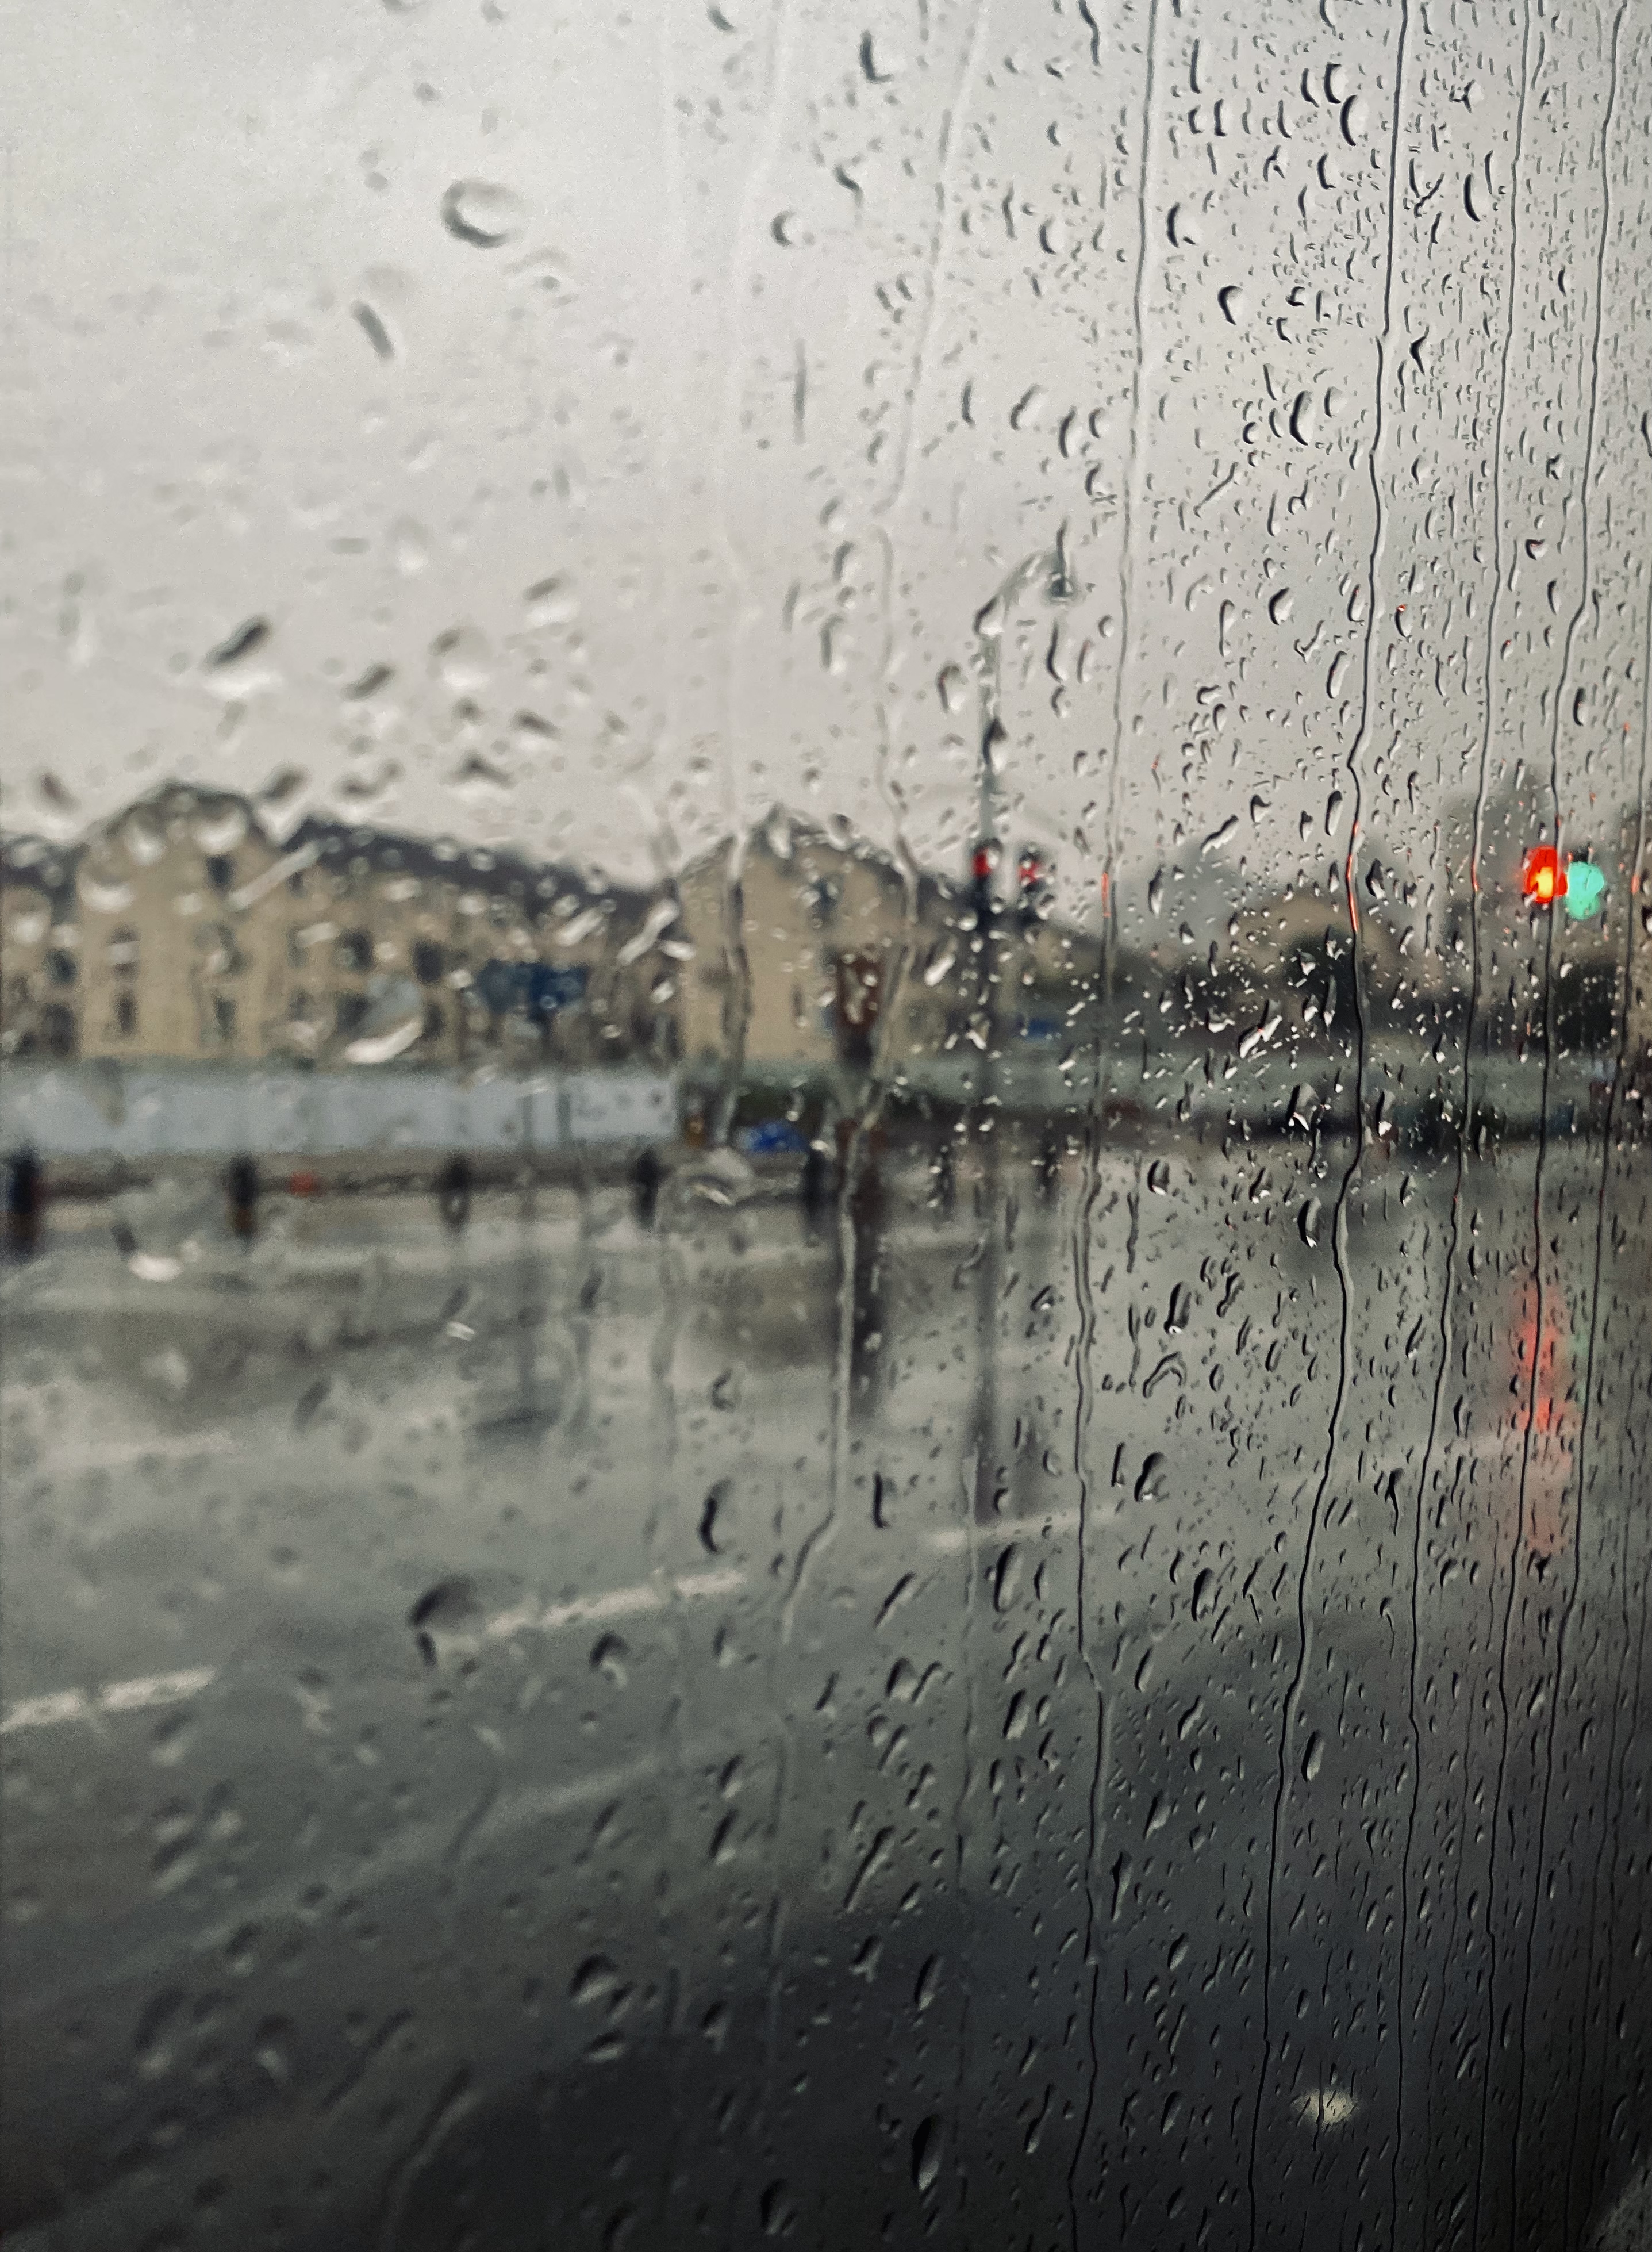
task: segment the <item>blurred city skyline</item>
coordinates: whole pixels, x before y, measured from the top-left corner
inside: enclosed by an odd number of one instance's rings
[[[822,826],[781,807],[650,884],[620,886],[577,864],[305,812],[294,823],[240,796],[171,782],[68,843],[0,835],[0,1053],[10,1059],[467,1065],[511,1057],[586,1067],[627,1060],[731,1080],[902,1069],[918,1060],[1039,1048],[1070,1077],[1081,1054],[1162,1041],[1242,1059],[1276,1041],[1321,1051],[1351,1036],[1360,977],[1371,1030],[1436,1045],[1457,1038],[1472,995],[1489,1038],[1516,1046],[1542,1032],[1543,985],[1499,965],[1521,961],[1520,797],[1507,791],[1482,810],[1481,984],[1475,991],[1467,884],[1425,898],[1372,858],[1361,865],[1357,928],[1340,884],[1236,886],[1232,869],[1193,869],[1115,937],[1109,975],[1102,927],[1065,915],[1052,870],[1037,850],[1003,850],[985,886],[975,868],[927,868],[889,853],[840,821]],[[1622,963],[1607,918],[1597,913],[1569,929],[1555,969],[1560,1040],[1597,1047],[1616,1039]],[[1461,796],[1448,800],[1438,849],[1466,877],[1475,809]],[[995,937],[982,949],[986,900]]]

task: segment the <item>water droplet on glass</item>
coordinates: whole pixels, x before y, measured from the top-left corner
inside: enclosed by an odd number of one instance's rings
[[[900,68],[900,63],[882,40],[869,31],[862,34],[859,49],[859,59],[863,75],[870,84],[886,83]]]
[[[992,1581],[995,1609],[1001,1613],[1006,1610],[1013,1604],[1019,1587],[1021,1573],[1021,1552],[1018,1544],[1012,1542],[1005,1548],[994,1568]]]
[[[914,2185],[921,2195],[933,2187],[940,2173],[943,2158],[945,2137],[942,2123],[933,2116],[923,2119],[913,2135],[912,2150],[912,2170]]]
[[[623,1638],[615,1634],[607,1634],[600,1637],[592,1650],[589,1661],[591,1668],[618,1687],[625,1686],[628,1679],[628,1666],[630,1652]]]
[[[427,566],[431,559],[431,538],[424,527],[412,518],[404,516],[397,519],[391,528],[388,538],[392,562],[399,575],[409,579],[420,576]]]
[[[418,1598],[408,1613],[408,1624],[413,1630],[419,1650],[427,1666],[435,1667],[456,1642],[468,1644],[481,1623],[482,1607],[473,1583],[468,1577],[457,1576],[435,1584]]]
[[[472,247],[492,249],[510,242],[521,231],[526,215],[521,198],[507,187],[469,177],[452,183],[442,197],[440,211],[444,226],[455,239]]]
[[[701,1545],[706,1554],[714,1555],[723,1553],[717,1536],[719,1516],[725,1498],[721,1485],[711,1489],[705,1498],[698,1526],[698,1535]]]
[[[928,2009],[935,1998],[940,1988],[941,1975],[941,1957],[938,1955],[932,1955],[925,1961],[919,1972],[913,1989],[913,2007],[920,2014]]]
[[[291,2077],[293,2027],[284,2018],[270,2017],[260,2022],[253,2037],[252,2054],[253,2061],[267,2079],[277,2087],[284,2087]]]
[[[487,685],[492,671],[492,653],[485,637],[474,627],[467,624],[454,628],[439,636],[431,646],[431,658],[444,685],[457,696],[473,696]]]
[[[116,875],[101,879],[99,875],[89,864],[83,864],[79,874],[78,887],[82,904],[94,914],[114,914],[130,906],[135,895],[131,886]],[[18,931],[14,934],[22,938],[24,933]]]
[[[573,622],[579,614],[579,604],[569,580],[562,574],[552,574],[529,587],[524,598],[528,626],[536,630],[552,629]]]
[[[134,2060],[139,2075],[146,2079],[158,2079],[167,2073],[175,2059],[177,2034],[186,1999],[180,1991],[169,1989],[157,1996],[143,2009],[134,2034]]]
[[[579,2007],[592,2007],[607,2004],[619,1989],[619,1974],[612,1961],[600,1954],[584,1958],[576,1970],[569,1985],[569,1998]]]
[[[759,2216],[763,2233],[768,2237],[779,2237],[791,2226],[795,2218],[796,2209],[786,2181],[776,2179],[766,2186],[759,2199]]]
[[[384,362],[392,361],[397,357],[397,348],[387,323],[374,307],[364,300],[356,302],[351,307],[351,314],[378,358]]]
[[[279,685],[281,676],[269,660],[269,647],[274,629],[267,617],[255,616],[246,621],[207,653],[202,663],[205,685],[213,694],[228,701],[240,701]]]
[[[420,1038],[424,1030],[425,997],[419,985],[407,975],[379,975],[371,977],[365,996],[366,1010],[351,1037],[342,1046],[343,1060],[353,1066],[382,1066],[406,1053]]]
[[[272,629],[267,618],[257,616],[247,620],[212,649],[203,661],[207,670],[220,670],[240,662],[253,653],[267,641]]]

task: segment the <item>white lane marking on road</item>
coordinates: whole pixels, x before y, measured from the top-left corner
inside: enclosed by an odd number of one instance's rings
[[[674,1581],[644,1582],[543,1608],[527,1602],[490,1616],[482,1629],[488,1640],[507,1640],[519,1633],[552,1633],[566,1628],[604,1624],[621,1619],[649,1615],[663,1609],[672,1595],[684,1602],[711,1600],[736,1593],[748,1583],[746,1572],[732,1567],[682,1575]],[[937,1554],[956,1553],[968,1544],[971,1532],[964,1526],[949,1525],[925,1535],[926,1544]],[[1076,1529],[1079,1519],[1077,1511],[1054,1512],[1037,1520],[1019,1522],[1017,1529],[1025,1535],[1039,1530],[1050,1535]]]
[[[90,1715],[93,1708],[84,1691],[75,1689],[45,1694],[15,1703],[0,1720],[0,1735],[25,1728],[50,1726]]]
[[[223,1431],[185,1435],[156,1435],[126,1440],[95,1442],[52,1456],[47,1466],[54,1474],[131,1467],[149,1459],[180,1462],[200,1456],[226,1456],[239,1451],[236,1440]]]
[[[1041,1517],[1001,1520],[996,1529],[998,1538],[1012,1540],[1031,1537],[1040,1533],[1047,1535],[1075,1531],[1080,1525],[1080,1512],[1075,1510],[1050,1512]],[[931,1550],[941,1554],[956,1553],[970,1544],[972,1528],[953,1524],[935,1530],[925,1537]],[[973,1528],[976,1538],[991,1539],[995,1529],[982,1525]]]
[[[522,1631],[552,1632],[568,1626],[593,1624],[663,1609],[670,1595],[686,1602],[703,1601],[733,1593],[746,1584],[746,1574],[736,1567],[684,1575],[663,1585],[645,1583],[544,1609],[525,1604],[489,1618],[483,1630],[489,1639],[505,1639]],[[0,1718],[0,1735],[185,1702],[205,1691],[217,1679],[217,1668],[201,1667],[106,1684],[92,1693],[78,1688],[45,1693],[14,1703]]]
[[[103,1715],[147,1710],[187,1701],[205,1691],[217,1677],[216,1668],[199,1667],[106,1684],[90,1694],[79,1688],[46,1693],[14,1703],[0,1720],[0,1734]]]
[[[684,1576],[676,1582],[676,1592],[686,1600],[706,1599],[733,1592],[745,1582],[745,1573],[736,1567],[725,1567],[719,1571],[709,1571]]]
[[[665,1608],[670,1594],[687,1602],[711,1600],[737,1592],[746,1584],[746,1574],[737,1567],[683,1575],[667,1583],[647,1582],[547,1607],[526,1602],[491,1616],[482,1630],[489,1640],[507,1640],[520,1632],[545,1632],[651,1614]],[[216,1678],[216,1669],[198,1668],[105,1685],[91,1698],[79,1688],[47,1693],[14,1704],[0,1720],[0,1734],[185,1701],[206,1689]],[[1024,1536],[1038,1530],[1048,1536],[1078,1530],[1080,1512],[1067,1509],[1035,1520],[1018,1520],[1014,1529]],[[970,1544],[971,1528],[953,1524],[925,1535],[930,1551],[941,1555],[958,1553]]]
[[[163,1675],[139,1678],[105,1686],[98,1696],[99,1709],[105,1712],[128,1712],[186,1701],[206,1689],[216,1678],[216,1668],[200,1667]]]
[[[507,1639],[519,1632],[552,1632],[569,1626],[594,1624],[663,1609],[671,1593],[684,1601],[706,1600],[736,1592],[746,1584],[746,1573],[735,1567],[684,1575],[667,1583],[647,1582],[541,1609],[536,1604],[522,1604],[488,1618],[483,1630],[489,1639]]]

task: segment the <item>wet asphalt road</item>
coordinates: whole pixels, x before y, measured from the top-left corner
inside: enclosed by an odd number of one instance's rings
[[[129,1207],[123,1259],[106,1211],[58,1213],[41,1256],[5,1271],[6,2242],[27,2245],[1020,2244],[1583,2244],[1644,2161],[1647,1895],[1645,1160],[1580,1138],[1485,1162],[1368,1153],[1338,1209],[1347,1145],[1105,1144],[1042,1185],[1024,1151],[962,1157],[949,1210],[925,1157],[892,1153],[813,1222],[778,1184],[709,1166],[671,1185],[649,1231],[618,1186],[485,1192],[458,1233],[421,1197],[269,1200],[249,1251],[188,1185]]]

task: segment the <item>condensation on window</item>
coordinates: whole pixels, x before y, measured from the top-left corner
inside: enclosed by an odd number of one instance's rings
[[[8,755],[0,775],[0,1445],[4,1449],[3,2233],[24,2247],[892,2245],[1620,2251],[1652,2241],[1648,1979],[1648,678],[1652,661],[1652,323],[1647,292],[1652,45],[1633,6],[1199,0],[716,0],[633,10],[406,0],[135,13],[93,1],[22,25],[10,226]]]

